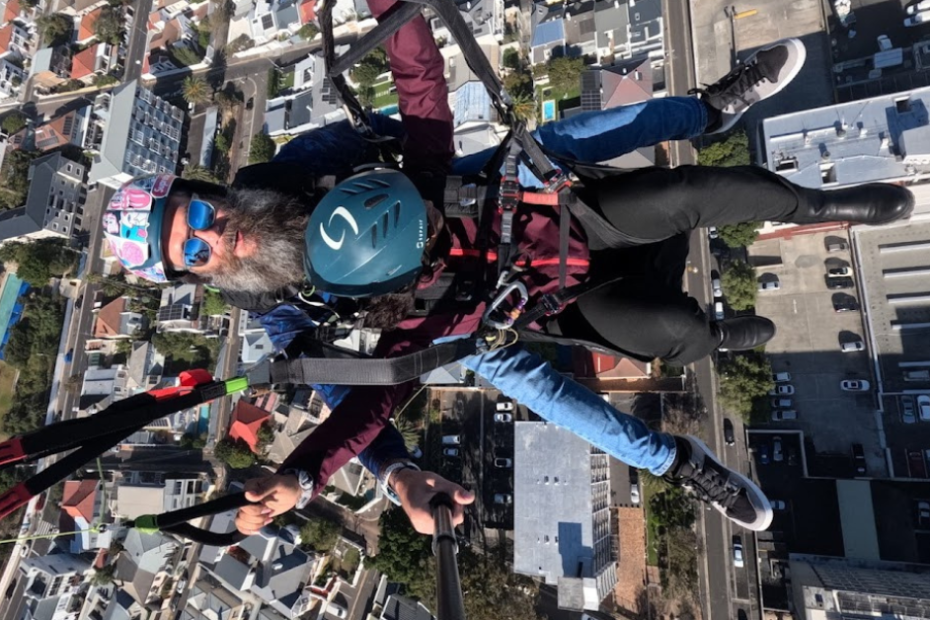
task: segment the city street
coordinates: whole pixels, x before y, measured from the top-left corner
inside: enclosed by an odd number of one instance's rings
[[[153,0],[136,0],[133,4],[133,26],[128,40],[123,82],[129,82],[140,78],[144,59],[147,50],[148,36],[147,26],[148,17],[152,10]]]

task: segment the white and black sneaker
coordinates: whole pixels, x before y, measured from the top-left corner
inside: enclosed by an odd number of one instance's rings
[[[721,133],[729,130],[752,105],[779,92],[798,75],[806,59],[806,49],[800,40],[792,38],[780,41],[757,51],[744,62],[738,65],[725,76],[713,84],[702,89],[693,89],[690,93],[699,93],[702,101],[714,111],[718,112],[717,118],[711,118],[705,134]]]
[[[726,467],[720,463],[704,443],[692,436],[675,435],[675,439],[678,452],[675,466],[663,477],[673,484],[682,486],[694,492],[697,496],[737,524],[749,530],[762,531],[769,527],[773,518],[773,511],[770,503],[760,488],[747,477]]]

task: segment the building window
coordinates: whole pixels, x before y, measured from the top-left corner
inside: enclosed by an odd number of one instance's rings
[[[73,167],[72,164],[68,164],[67,166],[67,170],[68,172],[72,172]]]

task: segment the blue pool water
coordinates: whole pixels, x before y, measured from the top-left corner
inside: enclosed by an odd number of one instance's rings
[[[394,105],[387,106],[380,109],[380,111],[382,114],[390,116],[398,113],[399,110],[398,105],[394,104]]]
[[[542,105],[543,116],[542,121],[544,123],[556,120],[556,104],[554,100],[545,100]]]
[[[205,404],[200,406],[200,417],[199,415],[197,434],[200,435],[208,432],[209,426],[210,408],[210,404]]]
[[[19,297],[29,291],[29,284],[25,283],[14,274],[10,273],[7,277],[0,299],[0,349],[5,345],[9,338],[11,327],[16,324],[22,316],[23,310],[23,304],[18,302]],[[2,351],[0,351],[0,359],[3,359]]]

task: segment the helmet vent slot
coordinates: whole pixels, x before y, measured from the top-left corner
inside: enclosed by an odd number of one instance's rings
[[[378,246],[378,239],[377,224],[371,227],[371,235],[372,247],[376,249]]]
[[[388,230],[389,222],[389,217],[388,213],[384,213],[382,219],[382,234],[386,239]]]
[[[394,206],[393,212],[394,218],[394,227],[398,227],[401,213],[401,206],[400,202],[396,202]]]
[[[379,194],[365,200],[364,205],[365,209],[370,209],[376,206],[388,198],[387,194]]]

